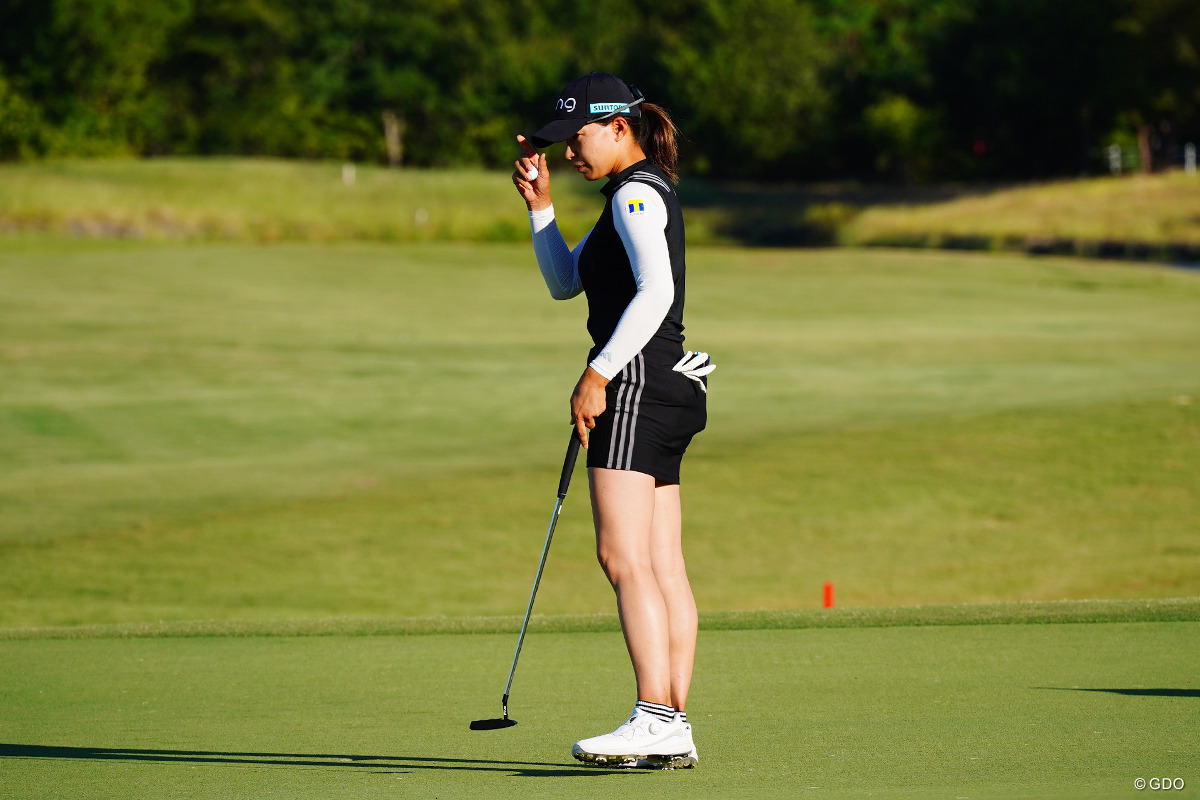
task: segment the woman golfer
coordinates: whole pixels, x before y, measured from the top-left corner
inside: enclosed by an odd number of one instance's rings
[[[683,352],[684,232],[680,204],[670,184],[676,179],[675,127],[665,111],[612,75],[594,72],[567,85],[557,103],[554,120],[535,133],[532,143],[518,135],[524,154],[515,164],[513,182],[528,206],[537,263],[553,298],[564,300],[585,292],[589,311],[587,326],[594,342],[585,370],[570,399],[571,418],[586,449],[598,558],[616,594],[622,627],[636,677],[637,701],[631,716],[613,732],[576,742],[572,754],[582,761],[607,766],[694,767],[698,757],[684,710],[692,675],[698,618],[681,551],[680,461],[692,437],[706,426],[707,354]],[[546,158],[534,149],[565,141],[567,160],[588,180],[609,179],[602,191],[608,201],[597,223],[574,249],[568,248],[555,223]]]

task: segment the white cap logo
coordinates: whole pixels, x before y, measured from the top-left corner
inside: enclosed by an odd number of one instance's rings
[[[565,110],[569,113],[574,111],[576,106],[576,99],[572,97],[564,99],[560,98],[557,104],[557,108],[561,110]]]

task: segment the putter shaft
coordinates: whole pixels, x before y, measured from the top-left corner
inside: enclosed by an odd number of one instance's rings
[[[565,499],[580,447],[580,441],[573,428],[564,461],[558,489],[558,493],[547,534],[515,650],[502,701],[503,719],[508,720],[507,704],[517,664],[530,619],[534,602],[546,562],[556,525]]]
[[[541,557],[536,574],[516,647],[502,702],[504,719],[508,719],[507,703],[516,667],[527,630],[534,602],[543,572],[557,522],[565,497],[565,490],[558,498],[555,505]]]

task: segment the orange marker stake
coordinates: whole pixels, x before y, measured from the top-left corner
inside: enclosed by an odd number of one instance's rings
[[[834,607],[834,585],[831,581],[824,584],[824,608],[828,609]]]

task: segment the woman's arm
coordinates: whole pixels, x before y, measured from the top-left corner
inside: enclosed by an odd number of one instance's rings
[[[578,275],[578,255],[583,245],[582,240],[573,253],[567,246],[556,225],[550,194],[548,166],[544,154],[538,153],[524,136],[518,135],[517,140],[525,154],[514,163],[513,182],[519,193],[526,202],[529,213],[535,256],[540,270],[552,297],[561,300],[577,296],[583,288]]]
[[[544,210],[529,212],[534,251],[539,268],[552,297],[559,300],[575,297],[583,290],[578,271],[578,255],[586,241],[587,236],[571,251],[557,228],[552,205]]]
[[[611,379],[646,345],[660,327],[674,300],[675,288],[665,230],[668,220],[667,206],[657,191],[643,183],[632,181],[619,188],[613,199],[613,219],[630,261],[637,292],[623,313],[613,334],[589,366],[605,378]]]

